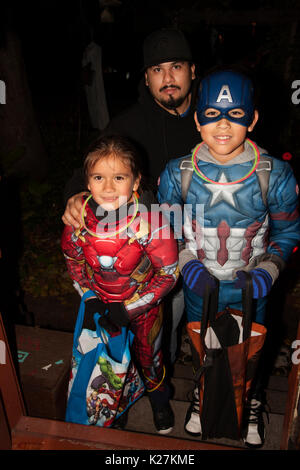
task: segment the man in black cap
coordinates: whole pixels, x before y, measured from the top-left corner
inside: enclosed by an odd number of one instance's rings
[[[192,62],[192,58],[190,50],[185,38],[181,32],[177,30],[163,30],[153,33],[147,37],[144,43],[144,61],[145,83],[156,103],[171,114],[179,116],[183,114],[188,110],[191,100],[191,82],[195,77],[195,67]]]

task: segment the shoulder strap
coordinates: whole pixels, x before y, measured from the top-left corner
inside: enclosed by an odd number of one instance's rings
[[[260,157],[260,161],[256,169],[256,173],[259,183],[264,204],[267,206],[267,196],[269,185],[270,173],[272,169],[272,159],[268,156],[263,153]],[[190,156],[182,160],[180,164],[181,180],[181,196],[183,201],[185,202],[193,174],[192,157],[190,154]]]
[[[264,201],[265,206],[267,206],[267,196],[269,185],[270,174],[272,169],[272,159],[268,156],[264,154],[260,154],[260,160],[257,168],[256,169],[256,173],[259,183],[261,191],[262,197],[263,203]]]
[[[183,201],[185,202],[191,181],[193,173],[192,159],[192,155],[191,155],[186,158],[185,158],[180,162],[181,184],[181,196]]]

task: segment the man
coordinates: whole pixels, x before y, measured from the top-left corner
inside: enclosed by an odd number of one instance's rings
[[[194,146],[199,142],[199,135],[195,127],[193,118],[197,84],[197,80],[195,76],[195,66],[192,61],[192,55],[185,37],[179,30],[171,29],[162,29],[152,33],[145,39],[143,47],[143,59],[144,81],[140,83],[138,102],[114,118],[109,124],[104,132],[108,134],[114,133],[130,137],[141,149],[143,153],[146,167],[145,172],[153,189],[156,192],[158,178],[170,159],[189,154]],[[75,172],[65,190],[66,208],[62,219],[65,224],[79,228],[82,203],[81,193],[77,194],[84,189],[83,171]],[[177,345],[176,331],[184,310],[182,289],[177,294],[173,295],[173,315],[170,350],[171,362],[175,362]]]

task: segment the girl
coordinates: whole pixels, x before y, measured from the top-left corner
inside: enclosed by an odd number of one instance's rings
[[[71,226],[65,226],[62,238],[62,247],[70,276],[79,285],[82,292],[91,289],[98,297],[86,300],[86,313],[92,316],[95,312],[104,313],[108,308],[109,314],[102,318],[101,324],[112,334],[118,334],[120,326],[128,326],[134,334],[133,353],[141,371],[153,411],[154,423],[158,432],[164,434],[170,432],[174,424],[174,416],[169,403],[170,390],[166,382],[161,350],[162,310],[161,300],[174,286],[178,277],[178,261],[177,243],[160,211],[151,211],[147,192],[141,192],[141,174],[137,151],[130,141],[121,136],[106,136],[98,139],[89,150],[84,165],[85,178],[90,194],[83,197],[82,226],[75,231]]]

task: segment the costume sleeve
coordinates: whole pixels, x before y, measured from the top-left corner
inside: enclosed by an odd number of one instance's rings
[[[269,215],[270,219],[269,224],[269,240],[266,252],[252,259],[248,265],[242,270],[249,271],[256,268],[261,268],[267,271],[271,275],[273,283],[275,282],[300,239],[300,219],[298,209],[298,186],[292,170],[287,162],[282,162],[278,160],[274,162],[274,170],[272,172],[269,184],[268,201]]]
[[[152,265],[154,272],[153,278],[139,290],[135,292],[133,296],[125,301],[124,305],[130,319],[134,318],[149,310],[152,307],[160,303],[163,297],[168,294],[175,285],[179,276],[178,261],[178,252],[177,243],[168,222],[161,213],[157,214],[158,223],[151,224],[151,229],[147,236],[139,241]]]
[[[284,166],[279,165],[271,175],[269,189],[268,202],[270,217],[270,225],[269,244],[267,249],[267,253],[275,255],[282,259],[283,261],[287,261],[293,250],[300,240],[300,220],[298,208],[298,195],[299,189],[291,167],[287,162],[281,162]]]
[[[80,245],[80,234],[78,231],[74,231],[73,227],[69,226],[65,226],[62,236],[61,243],[62,250],[66,261],[68,272],[72,280],[76,283],[78,283],[83,292],[90,289],[85,270],[85,261],[82,248]]]

